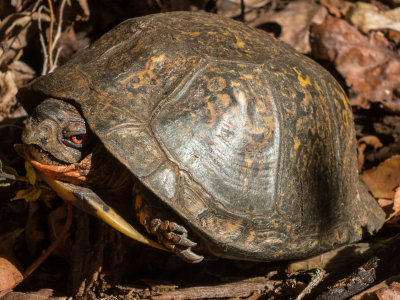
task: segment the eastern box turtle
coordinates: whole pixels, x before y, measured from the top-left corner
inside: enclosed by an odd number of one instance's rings
[[[316,63],[264,32],[236,21],[212,14],[188,12],[172,12],[126,20],[54,72],[39,78],[19,93],[22,103],[38,104],[28,121],[23,136],[26,156],[41,173],[57,180],[74,195],[73,203],[86,211],[99,216],[118,229],[126,233],[122,219],[111,209],[113,196],[132,201],[138,221],[159,244],[141,237],[144,242],[168,249],[190,262],[200,262],[205,254],[235,259],[263,261],[294,259],[310,256],[344,244],[360,240],[364,234],[374,234],[383,224],[384,213],[358,179],[354,126],[351,108],[342,89],[332,76]]]

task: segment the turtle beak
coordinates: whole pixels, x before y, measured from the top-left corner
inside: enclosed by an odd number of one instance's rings
[[[39,174],[40,178],[46,182],[58,195],[62,199],[72,204],[78,208],[92,215],[96,216],[115,229],[129,237],[142,243],[162,250],[166,250],[164,247],[143,235],[133,227],[104,202],[95,194],[88,189],[82,187],[52,179],[52,178],[40,172]],[[82,192],[82,189],[88,190]]]

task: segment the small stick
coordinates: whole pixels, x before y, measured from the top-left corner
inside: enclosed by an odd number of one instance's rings
[[[35,12],[41,2],[43,1],[41,0],[37,0],[35,4],[34,5],[34,6],[31,11],[33,14],[34,10]]]
[[[44,58],[42,69],[42,74],[40,75],[44,75],[47,74],[48,64],[48,56],[47,49],[45,43],[42,27],[41,18],[41,11],[45,8],[43,7],[45,6],[41,5],[38,10],[38,15],[39,13],[38,20],[39,36],[41,45],[42,47]]]
[[[61,36],[62,27],[63,17],[63,13],[66,1],[67,0],[62,0],[60,7],[59,13],[59,17],[56,35],[53,42],[51,50],[51,52],[53,52],[57,44],[59,39]],[[59,47],[57,50],[56,57],[55,57],[53,66],[50,67],[49,73],[53,72],[57,65],[58,60],[62,47]]]
[[[48,46],[49,60],[49,64],[50,70],[53,66],[53,57],[52,53],[53,45],[52,47],[53,39],[53,35],[54,17],[54,13],[53,9],[52,0],[48,0],[48,2],[50,13],[50,19],[49,42]]]
[[[316,287],[323,279],[326,272],[325,270],[321,269],[317,269],[310,282],[302,292],[297,296],[296,300],[300,300],[304,298],[304,296],[310,293],[314,287]]]

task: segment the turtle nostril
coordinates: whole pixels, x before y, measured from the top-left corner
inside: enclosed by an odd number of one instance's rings
[[[40,138],[40,144],[43,146],[47,146],[48,142],[48,139],[44,137]]]

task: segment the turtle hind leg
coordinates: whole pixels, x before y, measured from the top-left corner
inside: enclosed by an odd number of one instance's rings
[[[192,263],[197,263],[202,261],[203,257],[193,252],[191,247],[195,247],[198,244],[188,239],[188,232],[185,227],[172,220],[166,209],[156,205],[150,201],[146,201],[143,191],[136,194],[135,205],[136,216],[138,220],[146,229],[149,234],[156,236],[159,243],[185,261]]]

